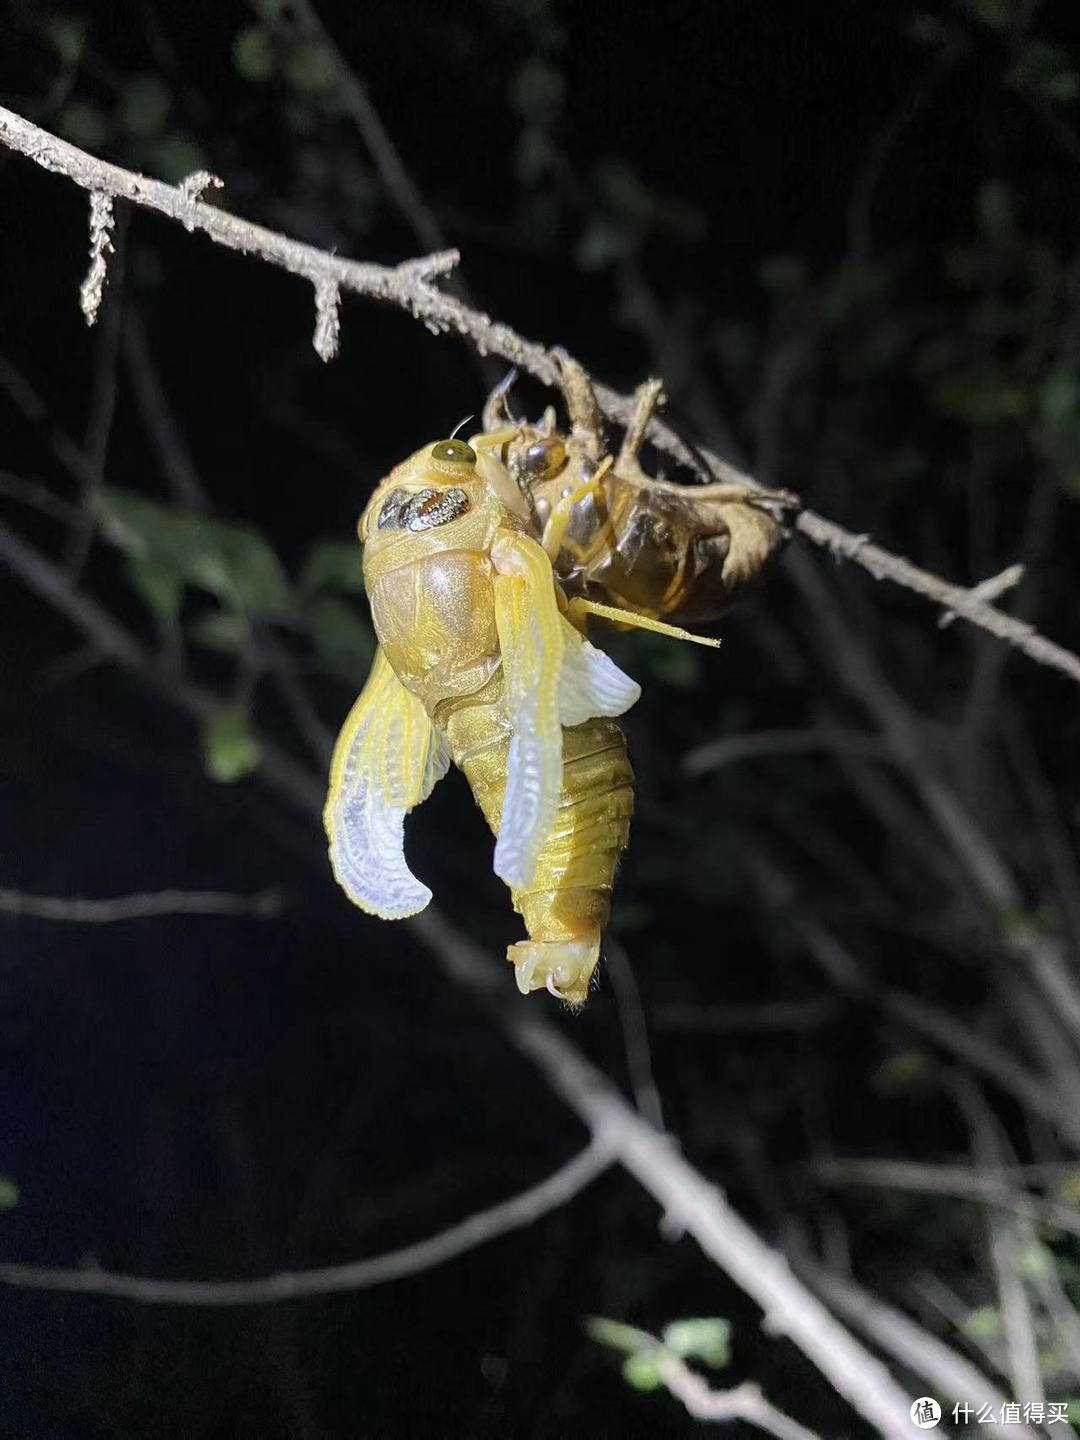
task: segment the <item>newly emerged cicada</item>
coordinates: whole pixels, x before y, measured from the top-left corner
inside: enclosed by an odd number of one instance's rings
[[[569,432],[497,418],[505,385],[488,401],[483,434],[424,445],[382,480],[359,521],[365,579],[378,645],[372,671],[337,740],[324,816],[334,874],[352,901],[369,913],[394,920],[422,911],[432,893],[408,871],[403,852],[404,816],[429,794],[452,760],[462,770],[496,838],[493,863],[529,933],[507,951],[522,993],[543,987],[570,1004],[582,1004],[598,960],[617,862],[627,842],[634,795],[625,739],[615,720],[637,700],[641,688],[585,637],[589,614],[701,644],[719,644],[666,623],[662,616],[703,618],[759,567],[784,533],[755,490],[706,497],[703,510],[680,504],[680,488],[643,475],[636,460],[660,386],[645,386],[617,460],[604,454],[595,401],[581,371],[567,362],[562,373],[571,421]]]

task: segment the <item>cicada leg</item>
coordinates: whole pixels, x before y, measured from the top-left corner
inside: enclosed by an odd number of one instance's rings
[[[649,425],[658,407],[664,403],[663,385],[659,379],[649,379],[635,390],[634,404],[630,421],[626,429],[616,465],[617,473],[624,474],[631,471],[638,472],[640,468],[638,458],[642,446],[646,438]]]
[[[589,474],[552,506],[544,524],[541,542],[553,565],[556,561],[576,506],[597,489],[606,473],[612,466],[612,457],[608,456],[595,468],[589,467]]]
[[[590,379],[580,364],[561,349],[556,348],[551,352],[558,367],[560,384],[564,396],[571,425],[569,450],[598,464],[604,452],[602,416]]]

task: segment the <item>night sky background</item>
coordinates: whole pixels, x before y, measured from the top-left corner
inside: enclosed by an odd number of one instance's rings
[[[1032,580],[1005,602],[1066,646],[1080,648],[1080,411],[1076,394],[1077,18],[1065,5],[723,1],[670,4],[317,0],[320,16],[366,90],[480,306],[531,338],[564,346],[618,389],[662,373],[678,427],[845,525],[965,585],[1026,558]],[[177,916],[89,927],[0,914],[0,1169],[18,1188],[0,1219],[0,1259],[216,1280],[331,1264],[409,1244],[544,1178],[588,1138],[499,1029],[408,934],[355,912],[333,886],[318,825],[252,773],[225,784],[210,775],[196,725],[87,650],[70,624],[0,570],[0,885],[38,895],[103,897],[172,888],[280,894],[277,918]],[[618,880],[613,931],[637,978],[665,1120],[691,1159],[776,1243],[809,1245],[962,1348],[972,1343],[906,1287],[923,1270],[942,1276],[971,1312],[994,1306],[979,1209],[946,1199],[821,1185],[811,1168],[828,1155],[964,1159],[971,1139],[950,1088],[965,1068],[881,1003],[899,988],[1048,1070],[1015,1006],[1001,933],[922,808],[921,792],[849,682],[862,650],[838,651],[794,569],[811,566],[915,718],[928,765],[945,775],[1016,873],[1026,912],[1066,939],[1080,800],[1075,688],[901,592],[798,542],[755,598],[724,621],[718,654],[620,634],[606,645],[646,692],[625,723],[639,787],[632,841]],[[636,1393],[582,1326],[593,1313],[656,1329],[681,1316],[722,1315],[733,1325],[732,1363],[712,1383],[757,1379],[774,1402],[827,1436],[868,1434],[791,1344],[763,1336],[758,1310],[687,1241],[662,1236],[656,1204],[616,1169],[560,1210],[437,1270],[354,1295],[216,1312],[0,1289],[0,1434],[6,1437],[680,1436],[698,1428],[666,1393]],[[178,506],[134,373],[149,368],[214,515],[258,529],[297,585],[293,610],[270,621],[333,735],[363,682],[371,646],[358,579],[314,599],[299,583],[316,545],[349,541],[369,491],[395,462],[479,408],[499,370],[391,308],[346,297],[339,359],[325,366],[311,348],[311,287],[143,212],[124,221],[100,322],[88,331],[76,300],[86,261],[86,197],[70,183],[0,151],[0,500],[5,522],[49,557],[65,554],[65,524],[19,494],[11,477],[73,503],[81,490],[56,435],[102,455],[105,484]],[[26,4],[4,0],[0,102],[98,155],[173,181],[203,164],[225,180],[215,203],[328,249],[391,263],[424,251],[374,170],[324,55],[282,4]],[[491,836],[455,773],[409,822],[412,866],[500,974],[518,923],[490,869]],[[320,773],[265,670],[191,638],[216,602],[193,586],[184,599],[187,670],[243,713],[245,725]],[[606,973],[583,1014],[554,1018],[630,1094],[625,1007]],[[80,583],[150,645],[156,629],[114,546],[97,534]],[[1016,1159],[1067,1165],[1062,1138],[984,1076],[987,1100]],[[811,743],[689,771],[686,756],[718,738],[813,731]],[[810,954],[806,917],[843,939],[865,982],[847,989]],[[1074,1287],[1076,1239],[1041,1236]],[[1076,1393],[1047,1348],[1047,1394]],[[519,405],[535,414],[550,397],[523,383]]]

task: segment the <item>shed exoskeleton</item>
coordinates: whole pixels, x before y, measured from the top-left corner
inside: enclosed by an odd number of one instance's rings
[[[735,483],[681,485],[646,475],[638,458],[652,418],[663,397],[661,381],[649,380],[636,391],[633,415],[612,463],[601,470],[607,455],[601,414],[587,376],[574,360],[559,358],[560,374],[570,424],[568,431],[559,430],[551,407],[536,425],[512,417],[508,397],[515,378],[513,372],[490,394],[483,416],[485,433],[472,439],[477,448],[497,450],[504,466],[529,497],[538,527],[543,527],[561,500],[576,493],[555,560],[557,578],[567,594],[599,599],[628,610],[692,624],[716,619],[733,599],[744,593],[788,535],[787,523],[800,507],[794,494]]]

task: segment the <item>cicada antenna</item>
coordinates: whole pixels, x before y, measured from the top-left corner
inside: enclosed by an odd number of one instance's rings
[[[474,418],[475,411],[465,417],[456,425],[448,438],[451,439],[455,438],[464,425]]]

